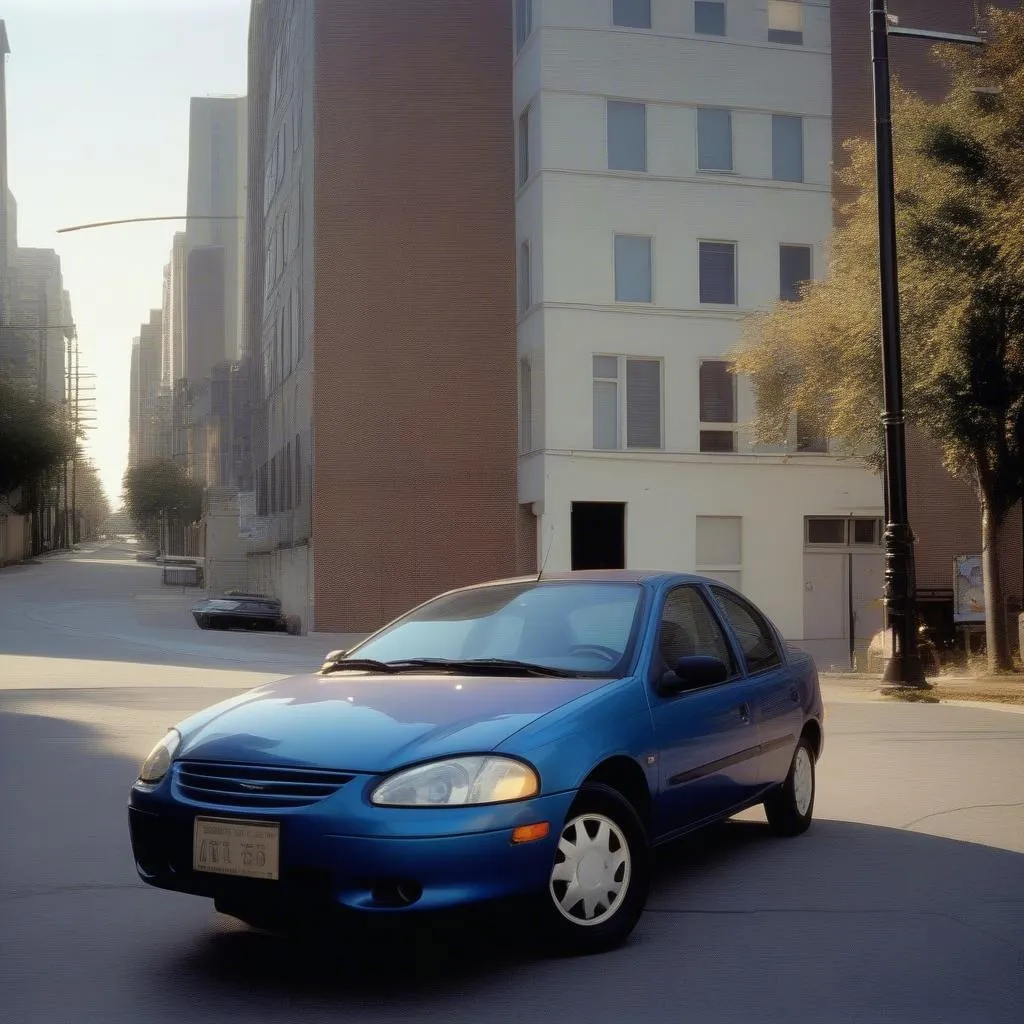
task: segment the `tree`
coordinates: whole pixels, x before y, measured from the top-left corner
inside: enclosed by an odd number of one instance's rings
[[[31,391],[0,377],[0,497],[20,488],[29,493],[74,454],[77,439],[57,406],[38,400]]]
[[[182,466],[170,459],[156,459],[128,469],[124,476],[125,507],[131,518],[141,532],[153,536],[161,520],[176,524],[190,524],[202,516],[202,487],[190,478]]]
[[[75,474],[75,504],[82,521],[82,540],[94,540],[110,516],[111,512],[110,504],[101,482],[97,469],[91,461],[80,458],[76,465]]]
[[[905,393],[907,420],[940,445],[948,470],[974,484],[980,507],[989,668],[995,672],[1012,667],[1000,579],[998,540],[1005,519],[1024,493],[1021,462],[1024,442],[1024,150],[1024,75],[1024,13],[993,10],[990,43],[979,56],[947,47],[936,51],[954,76],[951,92],[944,103],[932,106],[895,85],[893,106]],[[880,316],[873,145],[856,140],[845,143],[850,165],[841,173],[855,195],[833,236],[828,280],[804,284],[799,302],[782,302],[750,321],[745,345],[735,356],[735,371],[751,375],[759,406],[754,431],[761,440],[778,440],[795,414],[823,430],[875,469],[882,465]]]

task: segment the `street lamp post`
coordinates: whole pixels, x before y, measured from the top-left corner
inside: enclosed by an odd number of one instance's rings
[[[890,23],[885,0],[870,0],[870,11],[878,213],[884,410],[883,415],[885,463],[884,489],[886,504],[884,604],[892,648],[883,676],[885,682],[905,687],[928,688],[917,644],[916,578],[913,534],[910,527],[907,488],[905,422],[902,381],[899,295],[888,38],[892,34],[945,42],[984,45],[982,37],[902,28]]]

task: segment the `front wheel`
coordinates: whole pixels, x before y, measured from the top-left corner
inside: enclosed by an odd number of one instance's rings
[[[806,832],[812,821],[816,787],[815,760],[812,747],[806,737],[801,737],[794,754],[786,781],[764,803],[769,826],[778,836],[795,836]]]
[[[644,909],[650,881],[649,848],[645,830],[633,806],[616,790],[604,785],[587,784],[580,788],[561,833],[550,875],[544,913],[547,934],[555,950],[572,954],[598,953],[620,946],[632,933]]]

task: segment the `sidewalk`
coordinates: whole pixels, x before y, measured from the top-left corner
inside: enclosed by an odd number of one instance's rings
[[[882,692],[883,684],[879,676],[856,673],[821,673],[822,690],[827,700],[840,701],[885,700],[910,700],[947,703],[976,703],[997,704],[1024,708],[1024,675],[1000,676],[986,676],[944,675],[929,679],[933,688],[928,691],[910,691],[904,694],[889,695]]]

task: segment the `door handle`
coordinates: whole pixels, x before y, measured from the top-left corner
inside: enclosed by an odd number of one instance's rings
[[[750,718],[750,708],[748,703],[744,702],[738,708],[741,719],[745,722],[749,722]]]

